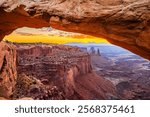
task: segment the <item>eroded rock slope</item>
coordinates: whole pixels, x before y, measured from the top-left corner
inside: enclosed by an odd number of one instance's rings
[[[32,76],[40,80],[44,85],[52,87],[55,86],[61,91],[66,99],[110,99],[113,94],[115,97],[115,89],[111,82],[108,81],[102,78],[95,74],[92,70],[90,56],[88,53],[83,52],[77,47],[66,46],[62,45],[40,44],[16,44],[17,48],[17,68],[18,74],[25,74],[29,76]]]
[[[47,100],[54,99],[115,99],[117,95],[116,94],[116,90],[114,86],[111,82],[100,77],[92,71],[90,57],[88,53],[83,52],[77,47],[66,46],[62,45],[44,44],[16,44],[14,45],[10,43],[1,42],[0,50],[1,54],[0,59],[0,96],[9,99],[49,99]]]

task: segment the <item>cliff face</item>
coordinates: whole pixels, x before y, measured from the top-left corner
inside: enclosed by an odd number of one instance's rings
[[[29,100],[27,99],[44,100],[56,100],[56,99],[58,100],[65,99],[64,95],[63,94],[58,88],[59,87],[53,86],[50,87],[48,84],[47,86],[42,83],[41,81],[36,78],[32,76],[28,76],[24,74],[18,74],[15,87],[13,93],[13,94],[11,99],[24,99]]]
[[[90,56],[86,53],[81,52],[79,48],[66,46],[60,45],[37,45],[32,44],[26,45],[27,44],[21,45],[20,43],[20,48],[18,45],[17,50],[17,56],[18,62],[17,60],[18,66],[18,73],[26,73],[30,75],[33,75],[39,79],[43,79],[43,76],[45,79],[45,74],[50,77],[57,77],[57,74],[58,75],[65,74],[66,71],[72,68],[73,70],[75,66],[77,68],[75,69],[80,69],[81,74],[85,74],[89,71],[91,71],[90,60]],[[79,73],[75,73],[75,78],[78,74]],[[54,76],[55,74],[56,76]]]
[[[103,37],[112,43],[118,45],[127,49],[148,59],[150,59],[150,43],[149,39],[150,35],[150,1],[148,0],[89,0],[70,0],[72,1],[64,0],[39,0],[35,1],[27,0],[4,0],[0,2],[1,9],[0,7],[0,38],[2,39],[5,35],[9,34],[14,30],[20,27],[24,27],[24,26],[36,28],[42,27],[51,26],[58,29],[73,32],[78,32],[95,36],[99,37]]]
[[[63,92],[63,96],[67,99],[110,99],[112,95],[116,95],[115,93],[115,89],[112,83],[98,76],[94,73],[93,72],[91,66],[90,55],[81,51],[79,48],[75,47],[60,45],[52,45],[40,44],[36,45],[32,44],[16,44],[17,48],[17,68],[18,74],[26,74],[27,76],[31,76],[36,78],[40,80],[45,86],[47,86],[51,87],[56,86],[60,92]]]
[[[0,97],[2,97],[9,98],[12,94],[12,92],[16,83],[17,74],[16,67],[16,51],[15,46],[11,44],[7,44],[3,42],[0,42]]]

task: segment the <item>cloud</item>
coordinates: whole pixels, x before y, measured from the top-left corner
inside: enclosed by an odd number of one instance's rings
[[[23,32],[17,32],[15,33],[23,36],[38,36],[39,35],[40,36],[42,34],[35,34]]]

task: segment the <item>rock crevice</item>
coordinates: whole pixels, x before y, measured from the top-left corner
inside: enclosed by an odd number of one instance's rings
[[[16,83],[17,74],[16,67],[16,49],[14,45],[10,44],[8,44],[1,42],[0,45],[0,54],[1,52],[0,57],[0,97],[4,97],[7,98],[11,96]]]

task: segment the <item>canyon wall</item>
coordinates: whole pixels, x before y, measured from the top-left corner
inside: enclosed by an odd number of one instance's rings
[[[112,83],[98,76],[92,71],[91,64],[90,56],[88,53],[82,52],[79,48],[75,47],[61,45],[41,44],[16,44],[17,48],[17,68],[18,74],[25,74],[28,76],[32,76],[40,80],[44,85],[52,87],[54,86],[58,87],[59,91],[63,92],[64,97],[67,99],[108,99],[112,98],[113,94],[115,98],[115,89]]]
[[[17,74],[16,67],[16,50],[15,46],[11,44],[7,44],[3,42],[0,42],[0,97],[10,98],[9,97],[11,96],[16,83]]]
[[[103,37],[112,43],[118,45],[127,49],[150,60],[150,43],[149,39],[150,35],[150,0],[91,0],[70,0],[72,1],[64,0],[36,0],[38,1],[30,0],[2,0],[0,3],[0,41],[6,35],[10,34],[14,30],[23,26],[29,27],[38,28],[51,26],[58,29],[73,32],[77,32],[95,36],[99,37]]]
[[[77,47],[66,46],[62,45],[44,44],[14,44],[6,42],[1,42],[0,45],[0,99],[42,99],[40,100],[46,99],[50,100],[51,99],[116,99],[117,93],[116,95],[116,90],[114,86],[111,82],[100,77],[92,71],[90,57],[88,53],[83,52]]]

